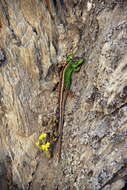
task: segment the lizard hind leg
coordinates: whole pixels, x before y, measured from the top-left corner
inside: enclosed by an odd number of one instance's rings
[[[77,96],[76,95],[75,92],[74,92],[70,90],[66,90],[68,95],[73,98]]]

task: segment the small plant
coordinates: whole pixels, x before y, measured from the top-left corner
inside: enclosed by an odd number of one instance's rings
[[[39,137],[38,136],[38,141],[35,143],[38,148],[39,146],[39,150],[40,148],[43,152],[44,151],[48,152],[51,147],[51,144],[48,140],[48,134],[44,133],[41,133]]]

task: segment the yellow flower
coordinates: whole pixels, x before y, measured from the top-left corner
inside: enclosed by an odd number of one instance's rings
[[[47,134],[45,133],[41,133],[39,137],[39,140],[44,140],[47,136]]]
[[[40,149],[41,147],[41,150],[45,151],[49,151],[48,150],[50,147],[50,142],[45,143],[47,144],[41,145]]]

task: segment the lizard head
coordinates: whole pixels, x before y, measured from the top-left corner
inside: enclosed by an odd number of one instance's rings
[[[68,55],[66,60],[67,62],[75,73],[75,71],[79,71],[79,70],[81,66],[84,62],[84,59],[83,58],[75,57],[75,59],[73,55]]]
[[[73,62],[73,55],[68,55],[66,60],[68,64],[69,63]]]

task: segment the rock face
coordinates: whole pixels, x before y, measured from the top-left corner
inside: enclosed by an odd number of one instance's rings
[[[48,190],[64,189],[73,190],[118,190],[127,188],[126,182],[127,164],[127,56],[127,2],[123,0],[100,0],[92,1],[84,0],[51,0],[0,0],[0,179],[0,190],[33,190],[37,189]],[[58,104],[58,92],[53,90],[59,80],[57,69],[66,59],[66,56],[70,53],[86,58],[86,64],[82,66],[80,72],[73,75],[72,90],[76,95],[74,98],[68,97],[65,112],[62,151],[62,158],[60,164],[56,165],[54,160],[46,157],[35,145],[38,136],[49,124],[44,124],[44,117],[48,118],[50,125],[50,118],[54,117]]]

